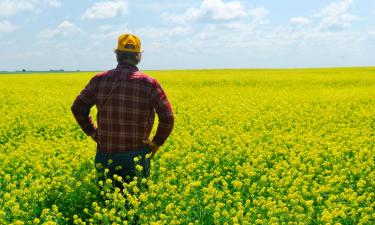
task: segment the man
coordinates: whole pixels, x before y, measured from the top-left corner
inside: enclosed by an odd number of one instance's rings
[[[107,175],[112,176],[116,174],[122,177],[125,182],[130,182],[136,174],[136,168],[134,157],[138,156],[142,157],[138,162],[143,168],[138,167],[144,177],[148,177],[150,172],[150,159],[145,155],[150,153],[152,158],[171,133],[174,123],[174,115],[170,104],[165,93],[159,83],[154,79],[139,71],[136,65],[140,62],[142,54],[140,40],[137,36],[130,34],[123,34],[118,39],[118,45],[115,51],[118,64],[116,68],[96,75],[90,81],[75,100],[71,108],[73,115],[84,132],[97,142],[97,151],[95,159],[95,164],[99,172],[103,172],[104,167],[110,169]],[[149,136],[154,122],[155,112],[158,116],[159,122],[155,136],[149,141]],[[95,104],[98,110],[97,117],[98,128],[95,126],[90,115],[90,110]],[[120,181],[116,186],[122,188],[122,184]]]

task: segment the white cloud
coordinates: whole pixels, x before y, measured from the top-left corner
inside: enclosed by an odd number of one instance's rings
[[[268,10],[263,7],[260,7],[250,10],[249,15],[253,16],[255,20],[255,22],[260,23],[258,24],[263,24],[268,22],[268,21],[264,19],[266,18],[269,12],[268,11]]]
[[[101,25],[97,27],[98,31],[102,32],[106,32],[113,29],[113,25],[105,24],[106,25]]]
[[[88,19],[107,19],[112,18],[118,15],[125,15],[129,13],[127,3],[121,0],[116,0],[114,1],[104,1],[95,3],[94,5],[86,10],[83,16],[83,18]]]
[[[3,21],[1,22],[0,20],[0,33],[9,33],[15,30],[15,27],[8,21]]]
[[[177,35],[181,34],[186,35],[186,39],[182,36],[179,42],[169,44],[175,45],[179,48],[185,45],[190,47],[187,49],[181,48],[189,52],[199,51],[207,53],[216,51],[216,49],[237,49],[238,42],[248,41],[250,36],[257,32],[263,32],[259,27],[270,22],[267,19],[269,12],[265,7],[248,8],[239,1],[209,0],[203,0],[202,4],[198,7],[194,8],[190,8],[181,14],[164,14],[164,19],[186,26],[188,24],[196,22],[200,23],[187,28],[180,26],[174,28],[170,28],[171,34],[169,33],[167,28],[164,35]],[[229,37],[231,41],[227,41]]]
[[[202,4],[197,8],[190,8],[180,15],[172,15],[164,14],[164,17],[169,20],[178,23],[184,24],[190,21],[205,20],[226,21],[235,19],[245,17],[247,14],[244,7],[239,1],[235,1],[225,2],[221,0],[203,0]]]
[[[186,35],[192,32],[192,30],[190,27],[182,26],[176,26],[178,27],[174,27],[168,28],[170,27],[160,28],[150,27],[142,28],[138,30],[136,30],[137,35],[139,35],[141,37],[145,37],[155,39],[165,39],[170,37],[182,35]]]
[[[353,0],[342,0],[335,2],[331,3],[321,10],[321,15],[325,16],[329,16],[340,15],[346,13],[349,9],[353,2]]]
[[[117,43],[117,39],[121,34],[126,33],[130,33],[139,34],[135,32],[134,32],[128,28],[127,24],[123,24],[120,26],[107,25],[101,25],[97,27],[96,32],[91,33],[89,36],[92,41],[92,43],[89,48],[95,48],[102,47],[100,48],[107,46],[104,44],[103,46],[103,42],[114,47]]]
[[[352,23],[356,18],[357,17],[348,12],[353,2],[353,0],[339,0],[341,1],[334,2],[328,5],[319,12],[317,16],[321,18],[319,29],[341,28],[345,28],[350,27]]]
[[[58,0],[1,0],[0,3],[0,16],[11,16],[21,12],[28,11],[38,11],[41,5],[45,4],[52,7],[57,7],[61,6],[61,2]]]
[[[61,6],[61,2],[58,0],[44,0],[47,4],[53,7],[60,7]]]
[[[269,23],[270,22],[266,19],[269,13],[268,10],[263,7],[259,7],[248,10],[248,12],[246,18],[230,21],[227,22],[223,24],[217,24],[216,27],[233,30],[244,32],[246,33],[253,32],[259,28],[261,24],[262,25]]]
[[[241,3],[237,1],[233,1],[229,2],[226,3],[220,0],[204,0],[201,7],[201,10],[211,12],[212,14],[213,19],[218,20],[229,20],[242,17],[246,15],[245,11]]]
[[[21,1],[11,0],[1,0],[0,3],[0,16],[11,16],[19,12],[24,11],[30,11],[34,10],[34,1],[25,1],[19,0]]]
[[[308,18],[302,17],[292,17],[290,20],[290,24],[299,26],[303,26],[311,24],[311,22]]]
[[[186,36],[192,32],[191,28],[186,26],[164,27],[144,27],[132,30],[128,28],[126,24],[120,26],[106,25],[102,25],[98,26],[96,31],[89,36],[92,40],[93,46],[99,45],[103,46],[103,41],[110,45],[115,45],[118,37],[124,33],[133,33],[139,36],[145,43],[152,42],[167,41],[176,36]]]
[[[183,9],[190,6],[191,4],[191,2],[187,1],[181,2],[183,1],[165,1],[162,3],[159,1],[139,1],[139,4],[138,1],[136,7],[141,9],[142,10],[150,12],[151,11],[158,13],[169,10],[176,10]]]
[[[38,36],[41,38],[48,39],[54,38],[55,37],[59,35],[61,35],[65,37],[68,36],[72,34],[82,33],[82,30],[73,23],[66,20],[62,22],[54,29],[47,29],[40,32]]]
[[[374,37],[375,39],[375,27],[371,27],[373,28],[370,28],[368,32],[370,36]]]
[[[217,27],[213,25],[207,25],[204,30],[194,35],[192,39],[195,40],[204,41],[208,41],[206,40],[212,41],[209,39],[214,39],[214,38],[219,36],[218,33]],[[234,24],[233,26],[235,26]]]

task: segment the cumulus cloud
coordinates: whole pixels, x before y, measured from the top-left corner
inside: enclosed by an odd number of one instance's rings
[[[118,36],[124,33],[134,33],[141,37],[141,39],[154,40],[166,40],[173,37],[178,36],[182,36],[190,34],[192,32],[192,28],[186,26],[164,27],[150,27],[152,26],[138,28],[138,29],[130,30],[126,24],[119,26],[107,25],[101,25],[97,27],[97,31],[91,34],[90,37],[95,41],[103,41],[114,40],[118,38]]]
[[[127,24],[123,24],[120,26],[115,26],[107,24],[105,24],[97,27],[97,31],[91,34],[90,35],[90,39],[91,37],[94,41],[98,41],[102,43],[103,40],[107,41],[110,40],[115,40],[119,37],[118,36],[124,33],[136,33],[129,29]]]
[[[303,26],[311,24],[311,22],[308,18],[304,17],[292,17],[290,20],[290,24],[299,26]]]
[[[19,0],[21,1],[11,0],[1,0],[0,3],[0,16],[11,16],[19,12],[24,11],[30,11],[34,10],[34,1],[25,1]]]
[[[125,15],[129,13],[127,3],[121,0],[117,0],[113,1],[104,1],[95,3],[94,5],[87,9],[83,15],[84,20],[85,19],[107,19],[115,17],[118,15]]]
[[[244,17],[247,15],[246,11],[243,5],[239,1],[235,1],[225,2],[221,0],[203,0],[202,4],[196,8],[190,8],[186,10],[183,14],[179,15],[171,15],[165,14],[164,17],[169,20],[174,22],[183,24],[192,21],[203,20],[207,20],[226,21]]]
[[[375,27],[371,27],[373,28],[370,28],[368,32],[370,36],[375,38]]]
[[[260,23],[258,24],[263,24],[269,22],[264,18],[266,18],[269,12],[268,11],[268,10],[263,7],[257,7],[259,8],[255,8],[251,10],[250,9],[249,15],[253,16],[255,20],[255,22]]]
[[[54,29],[47,29],[40,32],[39,35],[40,38],[49,39],[53,38],[59,35],[61,35],[65,37],[73,34],[82,33],[82,30],[73,23],[69,21],[66,20],[62,22]]]
[[[58,0],[1,0],[0,3],[0,16],[12,16],[18,13],[26,11],[37,11],[38,8],[43,5],[47,5],[53,7],[57,7],[61,6],[61,2]]]
[[[105,24],[103,25],[99,25],[97,28],[98,31],[101,32],[105,32],[109,31],[113,29],[113,25]]]
[[[165,39],[170,37],[177,36],[186,35],[192,32],[192,30],[190,27],[182,26],[177,26],[175,27],[170,27],[160,28],[150,27],[142,28],[138,30],[136,30],[136,32],[139,36],[144,37],[156,39]]]
[[[220,24],[216,25],[216,27],[219,27],[232,30],[235,30],[247,33],[252,32],[256,30],[262,25],[269,23],[267,19],[268,14],[269,14],[268,10],[263,7],[258,7],[246,11],[248,11],[246,18],[241,19],[232,21],[229,21],[225,23],[220,25]]]
[[[51,6],[54,7],[60,7],[61,6],[61,2],[58,0],[44,0],[45,2],[46,3]]]
[[[353,3],[353,0],[339,0],[341,1],[334,2],[328,5],[319,12],[317,16],[321,18],[319,29],[341,28],[343,28],[350,27],[352,23],[356,18],[356,16],[355,16],[349,12],[350,9]]]
[[[0,21],[0,33],[9,33],[15,30],[15,27],[8,21]]]

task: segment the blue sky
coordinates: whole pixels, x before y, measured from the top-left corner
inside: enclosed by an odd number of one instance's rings
[[[308,1],[290,0],[249,1],[235,0],[194,0],[188,1],[176,0],[172,1],[162,0],[105,0],[101,1],[85,0],[0,0],[0,70],[18,70],[23,68],[30,70],[64,69],[69,70],[106,70],[115,66],[116,62],[113,50],[116,46],[117,37],[123,33],[133,33],[141,37],[144,53],[143,61],[139,66],[143,69],[186,69],[209,68],[276,68],[301,67],[375,66],[375,0],[337,0],[333,1],[323,0]]]

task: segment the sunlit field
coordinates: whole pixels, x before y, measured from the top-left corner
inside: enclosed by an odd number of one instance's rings
[[[76,73],[0,75],[0,224],[131,224],[137,214],[141,224],[371,224],[375,223],[375,68],[346,68],[338,69],[251,70],[147,71],[160,82],[172,104],[175,115],[175,127],[171,136],[152,160],[151,176],[148,180],[141,177],[126,186],[123,193],[111,187],[113,181],[109,179],[103,183],[96,182],[96,171],[94,165],[95,143],[83,133],[71,114],[70,105],[95,72]],[[146,183],[149,187],[147,192],[143,187]]]

